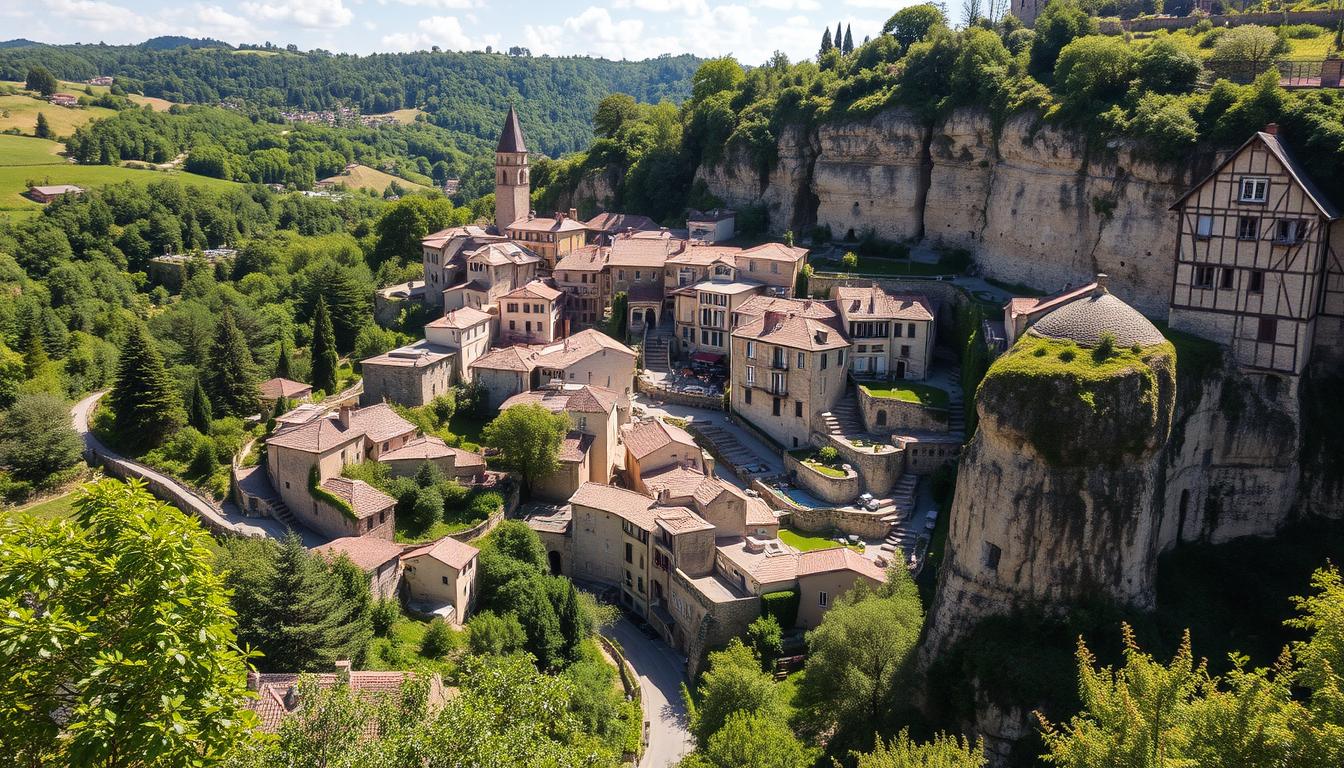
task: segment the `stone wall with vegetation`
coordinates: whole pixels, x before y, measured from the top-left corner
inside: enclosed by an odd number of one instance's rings
[[[946,432],[948,428],[948,411],[892,397],[879,397],[871,394],[861,386],[856,389],[859,412],[867,431],[876,435],[889,435],[911,430],[935,432]],[[886,418],[879,420],[878,412],[883,412]]]
[[[858,473],[851,469],[845,473],[845,477],[833,477],[818,470],[788,452],[782,454],[786,471],[792,474],[796,483],[818,499],[830,504],[844,505],[852,502],[859,496],[861,485]]]

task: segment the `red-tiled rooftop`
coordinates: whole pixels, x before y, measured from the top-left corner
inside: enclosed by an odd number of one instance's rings
[[[479,554],[479,550],[473,546],[456,540],[450,537],[445,537],[435,542],[407,549],[402,556],[402,561],[421,556],[428,556],[451,567],[460,572],[471,560]]]
[[[870,560],[845,546],[804,552],[799,555],[797,575],[802,577],[824,573],[849,570],[879,582],[886,582],[886,572]]]
[[[653,452],[673,443],[677,443],[696,450],[697,446],[690,434],[677,426],[655,419],[632,428],[626,433],[624,442],[627,448],[635,458],[641,460]]]
[[[259,386],[259,391],[262,399],[273,400],[283,397],[288,398],[296,398],[311,394],[313,388],[309,384],[284,378],[276,377],[263,382]]]
[[[316,547],[313,551],[333,559],[343,553],[355,564],[365,571],[373,571],[390,561],[397,559],[402,555],[403,547],[391,541],[373,536],[353,536],[338,538]]]
[[[362,520],[382,511],[395,507],[396,500],[363,481],[340,477],[332,477],[322,482],[321,487],[349,504],[357,518]]]

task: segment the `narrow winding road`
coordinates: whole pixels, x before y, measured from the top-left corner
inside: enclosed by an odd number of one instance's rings
[[[603,632],[610,638],[616,640],[639,678],[642,692],[644,715],[649,724],[649,742],[639,768],[670,768],[693,748],[685,706],[681,696],[681,684],[686,681],[683,658],[661,640],[648,638],[626,619],[622,618]]]
[[[151,468],[122,456],[106,446],[93,434],[89,426],[91,416],[99,400],[106,392],[94,392],[78,402],[71,408],[71,424],[84,443],[86,456],[92,465],[107,459],[118,460],[133,465],[137,473],[147,480],[179,489],[181,499],[165,499],[180,509],[185,504],[184,512],[195,515],[218,527],[230,529],[241,536],[267,536],[278,539],[283,538],[288,530],[284,525],[271,518],[250,518],[237,513],[221,512],[195,496],[182,483]]]

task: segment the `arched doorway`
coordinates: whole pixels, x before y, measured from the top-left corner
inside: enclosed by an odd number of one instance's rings
[[[657,326],[656,315],[656,310],[652,308],[647,308],[645,311],[645,321],[646,325],[653,326]]]
[[[906,378],[906,365],[905,361],[896,361],[895,378],[902,379]]]
[[[562,575],[562,565],[561,556],[558,551],[550,550],[548,554],[549,567],[551,575]]]

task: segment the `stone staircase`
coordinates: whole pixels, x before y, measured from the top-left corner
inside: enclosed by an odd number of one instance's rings
[[[278,497],[271,502],[271,513],[274,518],[283,523],[291,529],[296,529],[298,524],[296,519],[283,500]]]
[[[865,432],[858,413],[857,402],[853,396],[847,396],[838,401],[831,411],[822,414],[821,418],[827,433],[831,435],[857,435]]]
[[[925,519],[915,509],[915,497],[919,478],[915,475],[906,473],[897,483],[892,492],[896,510],[882,519],[893,523],[880,549],[886,552],[904,551],[907,558],[914,549],[919,538],[925,535]]]
[[[948,420],[949,432],[965,435],[965,402],[961,384],[961,372],[960,365],[955,365],[949,373],[948,391],[949,395],[949,415]]]
[[[673,326],[669,323],[663,322],[654,328],[647,331],[644,338],[643,367],[647,370],[665,374],[671,372],[670,359],[670,347],[674,334]]]

